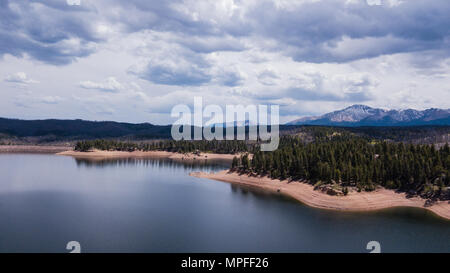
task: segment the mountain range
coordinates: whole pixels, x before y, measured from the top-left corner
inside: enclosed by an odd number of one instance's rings
[[[155,125],[148,123],[135,124],[129,123],[106,121],[66,120],[49,119],[47,120],[27,120],[0,118],[0,139],[15,137],[47,137],[57,139],[78,139],[111,138],[129,137],[135,139],[162,138],[171,138],[171,125]],[[307,117],[301,118],[280,126],[280,131],[288,131],[292,129],[293,125],[314,125],[355,127],[362,126],[407,126],[430,125],[450,125],[450,109],[438,109],[434,108],[428,109],[422,111],[410,109],[404,110],[387,110],[361,105],[354,105],[347,108],[322,115],[323,116]],[[216,126],[221,126],[225,127],[234,126],[247,126],[255,125],[248,121],[226,124],[216,124]]]
[[[404,126],[427,125],[450,125],[450,109],[442,109],[432,108],[420,111],[420,110],[409,109],[403,110],[387,110],[378,108],[374,108],[364,105],[353,105],[344,109],[332,112],[319,116],[304,117],[287,123],[287,125],[309,125],[344,126]]]
[[[0,118],[0,138],[9,136],[20,137],[35,137],[52,136],[58,139],[63,138],[63,139],[72,138],[81,139],[104,138],[112,138],[130,136],[137,138],[169,138],[171,131],[171,125],[155,125],[148,123],[134,124],[130,123],[106,121],[67,120],[48,119],[46,120],[24,120]]]

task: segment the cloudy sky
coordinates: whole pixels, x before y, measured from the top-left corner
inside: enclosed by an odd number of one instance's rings
[[[281,122],[307,115],[315,115],[346,107],[353,104],[366,104],[373,107],[402,109],[407,108],[423,109],[433,107],[450,108],[450,0],[210,0],[161,1],[157,0],[80,0],[80,5],[71,5],[78,0],[0,0],[0,117],[32,119],[41,118],[73,118],[166,124],[172,121],[169,114],[173,106],[180,103],[193,104],[193,96],[202,96],[205,104],[280,104]]]

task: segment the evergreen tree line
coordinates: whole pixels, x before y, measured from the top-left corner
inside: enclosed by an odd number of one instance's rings
[[[344,187],[355,187],[359,190],[372,191],[378,185],[388,188],[399,190],[429,198],[450,199],[450,150],[448,144],[438,150],[432,145],[419,145],[399,143],[382,142],[374,143],[362,138],[347,135],[334,137],[330,140],[325,137],[318,137],[316,141],[305,144],[300,138],[291,136],[281,137],[280,148],[273,152],[263,152],[256,150],[251,160],[248,154],[233,159],[232,170],[269,176],[273,178],[299,180],[306,180],[313,184],[320,183],[330,184],[336,183]]]
[[[250,144],[244,141],[233,140],[229,141],[220,141],[216,140],[210,141],[205,140],[191,141],[180,140],[182,141],[166,140],[156,141],[148,143],[139,143],[100,139],[98,140],[86,140],[77,142],[74,150],[84,152],[95,149],[109,151],[165,151],[182,153],[199,152],[210,152],[224,154],[232,154],[244,152],[253,152],[255,144]]]

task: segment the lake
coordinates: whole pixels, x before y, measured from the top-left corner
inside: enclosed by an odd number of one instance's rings
[[[0,252],[68,252],[65,245],[70,241],[79,241],[82,252],[368,252],[365,247],[369,241],[380,241],[382,252],[450,252],[450,221],[439,218],[425,210],[410,208],[398,208],[374,212],[354,213],[329,211],[311,208],[282,195],[189,176],[191,171],[218,171],[228,167],[228,163],[219,161],[178,162],[167,159],[132,159],[89,161],[54,155],[12,154],[0,154]]]

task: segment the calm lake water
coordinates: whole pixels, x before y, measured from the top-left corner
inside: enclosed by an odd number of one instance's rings
[[[187,175],[192,171],[217,171],[228,167],[225,162],[198,162],[191,164],[165,160],[136,159],[99,161],[95,162],[53,155],[0,154],[0,252],[68,252],[65,245],[70,241],[79,241],[83,252],[366,252],[367,242],[374,240],[380,242],[382,252],[450,252],[450,221],[439,218],[424,210],[407,208],[401,208],[369,213],[342,213],[311,208],[283,196],[205,179],[194,178]]]

